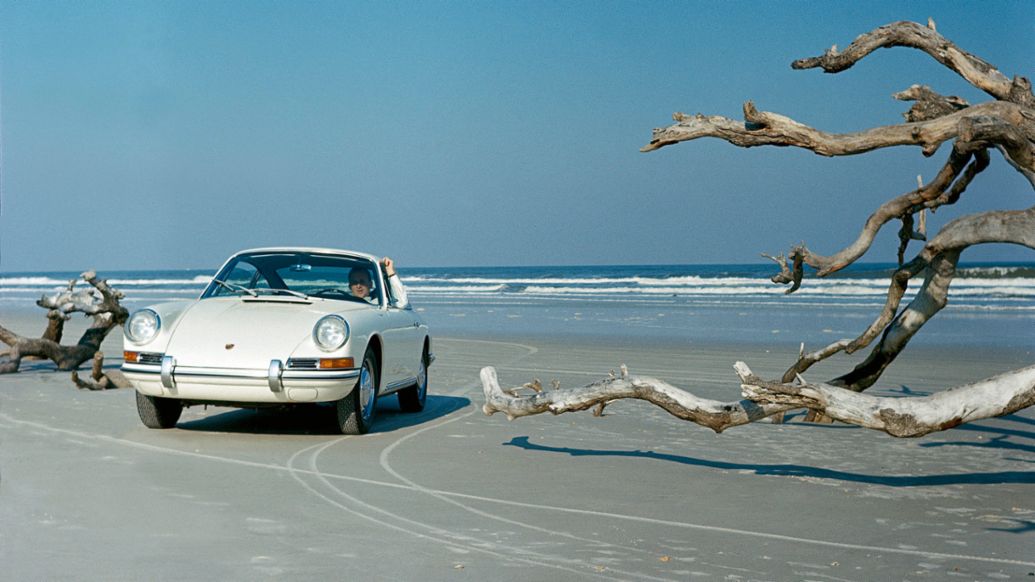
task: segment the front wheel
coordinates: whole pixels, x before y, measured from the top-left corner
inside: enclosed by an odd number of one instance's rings
[[[337,428],[342,434],[353,435],[360,435],[368,432],[372,424],[377,396],[377,387],[378,383],[376,357],[372,350],[368,349],[364,357],[359,379],[351,392],[336,403],[336,412]]]
[[[422,354],[419,367],[416,384],[398,392],[398,399],[401,410],[405,412],[419,412],[424,409],[426,402],[428,382],[428,355],[426,351]]]
[[[183,407],[178,399],[148,396],[136,391],[136,402],[139,417],[145,426],[154,429],[164,429],[173,428],[177,423],[181,415]]]

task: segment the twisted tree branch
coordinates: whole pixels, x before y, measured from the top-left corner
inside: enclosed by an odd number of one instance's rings
[[[842,269],[858,260],[870,249],[877,235],[886,223],[894,219],[909,216],[926,208],[934,209],[942,205],[955,203],[976,175],[988,166],[988,157],[984,152],[972,154],[964,148],[954,148],[948,160],[934,180],[927,185],[901,195],[884,203],[868,218],[856,240],[833,255],[825,256],[816,254],[803,245],[796,246],[792,253],[800,254],[804,263],[817,270],[816,276],[822,277]],[[774,282],[783,282],[782,271],[780,279],[774,278]],[[973,157],[975,162],[967,166]]]
[[[701,398],[654,378],[631,376],[623,369],[623,373],[580,388],[543,391],[529,396],[514,396],[515,389],[500,388],[495,368],[486,366],[480,373],[485,399],[482,410],[487,416],[502,411],[510,421],[519,417],[549,412],[556,415],[568,412],[586,410],[613,400],[630,398],[648,401],[662,408],[674,416],[709,428],[718,433],[730,427],[751,423],[776,413],[801,406],[768,405],[760,406],[749,400],[727,403]]]
[[[1035,106],[1030,84],[1024,77],[1015,77],[1012,81],[992,65],[982,59],[963,50],[936,32],[933,26],[926,27],[913,22],[901,21],[885,25],[859,36],[842,53],[834,46],[821,56],[800,59],[793,62],[791,66],[795,69],[821,68],[827,73],[836,73],[847,69],[877,49],[899,46],[915,48],[928,54],[940,63],[957,73],[975,87],[1002,101],[1009,101],[1030,107]]]
[[[932,155],[942,143],[959,136],[959,121],[972,116],[992,116],[1024,128],[1024,135],[1035,138],[1035,125],[1024,116],[1024,107],[1006,102],[990,102],[971,106],[948,115],[923,121],[874,128],[859,132],[839,134],[823,132],[776,113],[758,111],[752,101],[744,103],[744,122],[720,116],[673,114],[675,125],[654,129],[651,141],[639,151],[648,152],[678,143],[708,137],[717,137],[737,146],[750,147],[767,145],[799,147],[824,156],[840,156],[853,155],[894,146],[913,145],[921,146],[925,155]]]
[[[804,407],[843,422],[883,431],[897,437],[917,437],[937,431],[949,429],[968,422],[1005,415],[1035,405],[1035,365],[1006,373],[974,383],[937,392],[925,397],[893,398],[868,396],[828,384],[812,384],[796,385],[764,381],[750,373],[748,367],[738,368],[741,374],[743,395],[761,405],[780,405],[795,408]]]
[[[524,397],[512,395],[512,390],[501,389],[494,367],[484,367],[481,372],[485,403],[482,410],[487,416],[502,411],[509,419],[548,412],[554,415],[583,410],[618,399],[639,399],[654,403],[674,416],[720,432],[728,428],[748,424],[777,413],[796,408],[808,408],[840,421],[885,432],[895,437],[916,437],[957,426],[964,423],[1008,414],[1035,404],[1035,365],[974,383],[942,391],[926,397],[894,398],[867,396],[834,385],[806,383],[799,376],[797,384],[766,381],[753,374],[746,364],[738,361],[734,367],[740,378],[743,401],[723,402],[700,398],[654,378],[630,376],[626,372],[580,388],[551,390]]]
[[[41,298],[36,304],[47,309],[50,323],[43,337],[37,339],[23,337],[0,325],[0,341],[12,347],[6,356],[0,357],[0,373],[16,372],[20,366],[21,359],[25,357],[38,357],[53,360],[60,370],[74,370],[97,353],[106,335],[115,327],[125,322],[129,312],[118,302],[124,297],[123,293],[110,287],[106,281],[97,277],[95,271],[87,271],[80,276],[93,288],[75,291],[75,280],[71,281],[66,290]],[[84,313],[94,319],[75,346],[64,346],[60,344],[61,326],[53,322],[68,320],[74,312]]]
[[[524,397],[499,388],[494,369],[482,370],[486,414],[502,411],[510,418],[549,411],[555,414],[598,406],[623,397],[651,401],[679,417],[720,431],[799,407],[811,408],[810,416],[824,416],[902,436],[916,436],[1035,405],[1035,365],[924,398],[899,399],[875,398],[857,393],[872,385],[925,323],[945,306],[961,252],[973,245],[1007,242],[1035,249],[1035,207],[1019,211],[997,211],[963,217],[947,224],[932,238],[927,236],[924,211],[956,203],[975,177],[990,164],[988,150],[995,147],[1035,187],[1035,104],[1029,80],[1019,76],[1010,81],[990,64],[962,50],[936,33],[932,21],[926,28],[914,23],[896,22],[859,36],[842,54],[835,46],[822,56],[793,62],[794,69],[821,67],[827,72],[842,71],[880,47],[907,46],[922,50],[998,100],[973,106],[958,97],[944,97],[919,84],[894,95],[895,99],[915,102],[905,116],[908,123],[845,134],[827,134],[779,114],[758,111],[750,100],[744,106],[744,121],[715,116],[674,114],[675,125],[654,130],[650,143],[640,150],[645,152],[704,137],[716,137],[743,148],[764,145],[800,147],[825,156],[851,155],[898,145],[918,145],[929,157],[945,142],[954,139],[953,150],[933,181],[885,202],[870,216],[855,241],[831,256],[815,255],[802,242],[785,255],[764,255],[781,268],[772,281],[790,285],[789,293],[800,287],[804,264],[815,268],[821,277],[850,265],[868,251],[881,227],[891,220],[901,220],[898,270],[892,275],[883,309],[865,331],[854,339],[842,339],[807,354],[803,345],[796,362],[784,373],[780,382],[761,380],[739,361],[736,366],[746,400],[727,403],[701,399],[656,379],[621,375],[577,389],[547,391]],[[814,364],[842,352],[851,353],[869,345],[879,334],[882,338],[863,362],[850,372],[823,385],[806,382],[801,375]],[[907,307],[897,313],[911,279],[924,273],[923,285]],[[915,239],[928,241],[913,259],[905,263],[906,246]],[[914,230],[916,213],[920,214],[920,227]]]
[[[957,96],[943,96],[935,92],[926,86],[914,84],[906,90],[893,94],[893,98],[897,100],[915,102],[909,111],[903,114],[907,122],[919,122],[942,117],[967,108],[971,105],[965,100]]]
[[[882,330],[885,334],[879,345],[870,356],[850,373],[831,381],[832,384],[858,391],[870,386],[928,320],[944,307],[948,300],[948,291],[961,252],[968,247],[979,244],[998,243],[1016,244],[1035,249],[1035,207],[1020,211],[995,211],[961,218],[947,224],[913,260],[899,268],[892,276],[885,304],[878,316],[862,334],[853,340],[841,339],[809,354],[802,353],[797,360],[783,375],[782,382],[789,382],[815,364],[843,351],[850,354],[869,345]],[[910,280],[921,272],[927,272],[922,288],[917,296],[899,316],[895,316]]]

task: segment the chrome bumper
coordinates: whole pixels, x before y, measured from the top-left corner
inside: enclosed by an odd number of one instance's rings
[[[154,374],[160,378],[162,386],[167,389],[176,389],[177,377],[181,377],[185,380],[197,378],[209,378],[255,380],[267,380],[271,392],[280,393],[284,390],[284,380],[341,380],[358,377],[361,369],[331,370],[306,370],[286,369],[282,361],[277,359],[271,360],[267,370],[256,369],[179,366],[174,357],[167,355],[163,357],[160,365],[132,363],[123,363],[121,370],[138,374]]]

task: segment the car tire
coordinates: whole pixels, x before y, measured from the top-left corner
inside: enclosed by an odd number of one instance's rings
[[[407,388],[403,389],[398,392],[398,399],[401,410],[405,412],[420,412],[424,410],[426,402],[428,382],[428,354],[426,350],[422,353],[416,384]]]
[[[167,429],[175,427],[181,415],[183,407],[179,399],[148,396],[136,391],[136,402],[139,417],[145,426],[152,429]]]
[[[336,422],[338,431],[347,435],[357,435],[366,434],[372,426],[376,404],[378,388],[378,372],[376,356],[372,349],[368,349],[363,360],[359,379],[351,392],[336,403]]]

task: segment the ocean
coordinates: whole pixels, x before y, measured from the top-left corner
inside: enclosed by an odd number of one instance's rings
[[[823,279],[806,278],[800,290],[788,296],[783,287],[768,281],[777,268],[770,263],[751,265],[652,265],[516,267],[402,267],[399,271],[414,306],[438,334],[490,336],[597,336],[641,342],[717,342],[764,344],[806,341],[811,346],[859,334],[880,311],[894,264],[858,264]],[[1029,350],[1035,347],[1035,263],[962,264],[951,287],[950,303],[913,341],[918,343],[999,346]],[[110,284],[125,294],[124,304],[132,310],[152,303],[197,297],[213,275],[212,270],[101,271]],[[76,272],[0,272],[0,311],[35,309],[34,300],[64,288]],[[903,302],[903,307],[921,285],[917,279]]]

